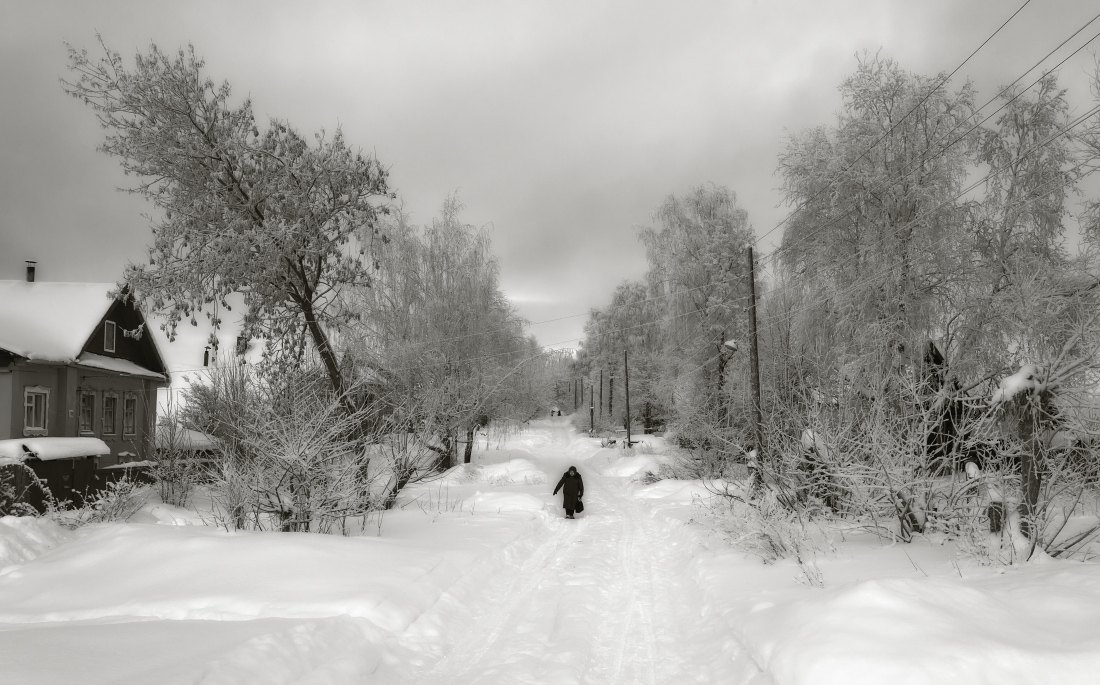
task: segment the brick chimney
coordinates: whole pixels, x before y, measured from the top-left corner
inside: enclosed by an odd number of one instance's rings
[[[26,260],[26,282],[35,282],[35,269],[36,261],[30,260]]]

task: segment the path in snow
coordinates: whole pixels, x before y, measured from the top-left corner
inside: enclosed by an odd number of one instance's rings
[[[585,480],[585,513],[578,520],[556,522],[554,534],[512,571],[507,581],[487,583],[481,595],[470,598],[466,608],[483,607],[468,618],[463,636],[454,640],[448,653],[415,678],[417,682],[478,685],[532,683],[650,684],[731,682],[736,645],[706,611],[702,593],[687,573],[694,538],[684,534],[683,524],[655,516],[652,510],[630,498],[621,479],[598,476],[568,452],[573,431],[560,421],[548,425],[553,439],[532,455],[551,475],[550,489],[569,463],[578,464]],[[455,627],[454,616],[444,623]]]

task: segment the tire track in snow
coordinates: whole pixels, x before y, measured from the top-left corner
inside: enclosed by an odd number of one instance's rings
[[[537,590],[552,566],[561,559],[563,549],[569,548],[584,531],[579,527],[561,525],[557,533],[533,552],[516,571],[513,580],[504,588],[494,592],[492,587],[479,599],[492,608],[486,613],[476,617],[470,630],[452,646],[448,653],[434,665],[430,671],[416,678],[416,682],[430,683],[463,682],[463,677],[472,673],[496,644],[507,627],[516,622],[517,616],[523,615],[523,606]]]

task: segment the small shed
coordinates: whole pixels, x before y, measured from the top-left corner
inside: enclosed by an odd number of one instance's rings
[[[101,486],[97,472],[97,457],[110,454],[111,450],[103,440],[90,437],[27,437],[29,438],[0,440],[0,467],[13,474],[13,482],[18,498],[40,511],[45,511],[48,495],[56,502],[69,501],[76,505],[83,505],[88,494],[97,492]]]

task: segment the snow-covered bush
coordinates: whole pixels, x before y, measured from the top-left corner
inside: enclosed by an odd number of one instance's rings
[[[785,559],[793,559],[800,567],[808,584],[822,586],[821,572],[816,568],[816,557],[828,546],[828,539],[820,528],[778,502],[774,492],[770,491],[757,500],[748,500],[733,492],[714,499],[712,504],[706,509],[708,522],[732,544],[770,563]]]
[[[221,448],[203,475],[209,489],[216,522],[229,530],[240,528],[328,533],[343,527],[347,519],[362,516],[379,506],[378,497],[372,492],[368,445],[376,442],[386,423],[381,420],[381,408],[374,404],[349,413],[346,405],[330,394],[318,369],[299,370],[273,380],[259,376],[251,367],[228,364],[212,367],[208,382],[193,384],[184,423],[215,437]]]
[[[175,409],[171,408],[158,422],[157,431],[157,455],[156,462],[151,471],[161,501],[167,504],[183,508],[187,507],[196,484],[202,479],[202,466],[194,451],[184,444],[185,434],[181,429],[179,417]]]
[[[523,433],[527,429],[524,423],[513,419],[503,418],[493,418],[485,428],[486,444],[487,448],[491,445],[495,443],[497,449],[502,449],[505,443],[510,439]]]
[[[0,516],[12,515],[17,516],[32,516],[38,513],[32,506],[19,500],[19,494],[14,484],[15,476],[11,469],[22,468],[19,464],[0,467]]]
[[[92,497],[85,508],[81,519],[90,523],[116,521],[124,521],[137,512],[146,501],[149,491],[148,486],[132,480],[125,476],[114,481],[107,483],[105,487]]]

